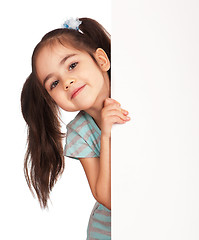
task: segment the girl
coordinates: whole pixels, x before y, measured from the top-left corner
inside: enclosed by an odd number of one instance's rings
[[[28,126],[28,145],[25,158],[24,169],[26,179],[31,192],[33,187],[39,200],[41,207],[46,208],[50,192],[58,178],[63,173],[64,165],[64,155],[70,157],[80,160],[88,180],[89,185],[93,195],[97,201],[91,214],[87,231],[87,239],[111,239],[111,154],[110,150],[111,132],[112,125],[117,123],[122,124],[129,120],[128,112],[121,108],[118,102],[110,98],[110,37],[107,31],[96,21],[88,18],[79,19],[66,21],[63,28],[57,29],[47,33],[37,45],[34,50],[32,57],[32,72],[24,84],[21,96],[21,103],[23,116]],[[59,107],[66,111],[72,112],[79,111],[75,118],[67,125],[66,144],[63,152],[62,141],[63,135],[60,130],[59,115]]]

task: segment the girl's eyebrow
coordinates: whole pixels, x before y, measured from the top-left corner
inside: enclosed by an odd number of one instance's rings
[[[60,62],[59,65],[63,65],[65,61],[69,58],[74,56],[78,54],[69,54],[63,58]],[[45,86],[45,84],[52,76],[53,78],[53,75],[55,74],[51,73],[47,75],[43,82],[43,86]]]
[[[67,59],[76,55],[78,54],[69,54],[63,58],[60,62],[60,65],[62,65]]]

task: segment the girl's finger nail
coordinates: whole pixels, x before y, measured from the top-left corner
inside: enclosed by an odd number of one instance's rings
[[[122,108],[122,112],[126,115],[130,114],[129,113],[129,112],[123,109]]]
[[[115,100],[116,103],[121,106],[121,104],[117,101]]]

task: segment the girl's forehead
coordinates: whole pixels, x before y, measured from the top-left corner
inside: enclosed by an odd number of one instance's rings
[[[35,63],[35,67],[36,73],[39,79],[41,80],[45,78],[46,77],[44,76],[49,74],[49,72],[52,72],[57,69],[55,68],[63,62],[70,56],[76,56],[80,58],[81,59],[87,60],[90,56],[87,52],[75,49],[74,47],[62,45],[61,43],[57,43],[55,44],[48,44],[42,47],[39,51],[37,57],[36,55]]]
[[[44,51],[49,53],[50,54],[61,56],[64,54],[70,54],[74,53],[79,54],[83,52],[79,50],[78,50],[73,47],[69,45],[62,45],[61,43],[57,43],[52,45],[47,45],[43,47],[43,49]]]
[[[55,61],[59,61],[68,55],[75,55],[82,56],[83,52],[74,48],[70,46],[63,46],[62,44],[58,43],[56,44],[48,44],[42,47],[37,54],[35,59],[35,63],[36,69],[38,69],[42,62],[46,62],[46,64],[49,62]]]

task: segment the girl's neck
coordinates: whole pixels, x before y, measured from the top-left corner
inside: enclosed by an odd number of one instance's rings
[[[101,118],[100,114],[98,114],[95,112],[91,113],[93,112],[87,111],[86,111],[94,120],[99,129],[101,129]]]
[[[109,96],[106,97],[106,95],[104,98],[100,99],[98,99],[94,107],[90,108],[86,110],[83,111],[87,112],[95,121],[95,122],[99,128],[100,130],[101,128],[101,111],[103,107],[105,99]]]
[[[92,107],[86,110],[83,110],[86,112],[94,119],[96,123],[100,130],[101,128],[101,111],[104,106],[104,103],[105,99],[110,97],[110,82],[109,77],[107,71],[104,75],[104,85],[101,91],[101,93],[98,97],[96,101]]]

